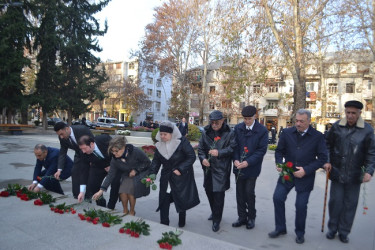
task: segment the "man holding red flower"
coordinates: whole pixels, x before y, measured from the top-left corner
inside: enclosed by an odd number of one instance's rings
[[[205,127],[199,142],[198,150],[198,154],[204,173],[204,186],[211,210],[212,214],[209,219],[213,220],[212,229],[216,233],[220,228],[220,222],[221,222],[224,205],[225,195],[225,191],[229,189],[230,185],[230,180],[232,155],[236,144],[234,134],[230,127],[224,122],[224,118],[222,112],[215,110],[209,115],[210,124]]]
[[[279,166],[285,162],[290,162],[294,170],[289,176],[289,181],[285,180],[284,175],[280,175],[273,196],[274,207],[275,211],[275,230],[268,234],[271,239],[287,233],[285,214],[285,203],[288,194],[294,186],[297,194],[295,203],[296,209],[295,227],[296,239],[296,243],[300,244],[304,243],[305,227],[307,212],[307,206],[310,194],[313,189],[316,170],[322,167],[327,160],[327,150],[323,134],[310,126],[311,118],[311,114],[309,110],[301,109],[296,112],[295,126],[290,128],[284,129],[280,137],[275,154],[276,166],[278,172],[284,171]]]
[[[268,141],[268,130],[256,120],[257,116],[257,109],[253,106],[247,106],[242,109],[242,115],[245,121],[235,126],[234,131],[237,145],[234,151],[233,157],[234,165],[233,172],[236,177],[236,194],[237,206],[238,220],[231,225],[234,227],[239,227],[245,224],[247,229],[252,229],[255,225],[256,210],[255,207],[255,188],[256,180],[260,173],[264,156],[267,151]]]

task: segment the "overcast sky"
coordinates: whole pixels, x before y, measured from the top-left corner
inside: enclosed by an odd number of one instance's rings
[[[126,60],[129,56],[129,51],[132,49],[137,49],[139,40],[144,36],[144,30],[145,26],[153,21],[153,8],[159,6],[165,1],[161,0],[137,0],[133,1],[127,0],[112,0],[100,13],[96,15],[97,19],[104,23],[105,19],[107,19],[108,25],[108,30],[104,37],[99,37],[99,45],[102,47],[103,51],[98,54],[102,61],[113,60],[111,61]]]

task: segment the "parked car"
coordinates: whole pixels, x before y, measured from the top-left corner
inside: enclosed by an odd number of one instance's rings
[[[97,125],[97,124],[90,121],[91,120],[86,120],[86,126],[87,126],[91,129],[96,129]]]
[[[123,124],[124,124],[124,127],[129,127],[129,123],[126,121],[121,121],[118,123]]]
[[[55,117],[53,118],[47,118],[47,124],[53,126],[57,123],[60,122],[64,121],[63,120],[59,118]]]
[[[125,127],[124,124],[119,123],[117,119],[116,118],[100,117],[97,120],[97,126],[100,127],[114,127],[123,128]]]

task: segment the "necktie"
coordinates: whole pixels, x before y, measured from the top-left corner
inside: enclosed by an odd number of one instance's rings
[[[100,159],[103,159],[94,149],[93,154]]]

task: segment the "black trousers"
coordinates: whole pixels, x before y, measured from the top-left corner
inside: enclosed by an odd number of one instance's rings
[[[59,181],[58,180],[54,178],[46,177],[45,181],[44,179],[43,187],[47,190],[57,193],[61,194],[65,194],[64,193],[62,189]],[[47,171],[46,169],[45,169],[41,172],[40,177],[44,177]],[[61,177],[62,173],[60,176]]]
[[[212,214],[213,222],[214,223],[220,223],[222,218],[223,211],[224,205],[225,195],[225,191],[221,192],[214,192],[208,189],[205,189],[206,193],[210,206]]]
[[[77,198],[80,192],[80,182],[81,166],[83,163],[84,165],[83,160],[79,155],[75,154],[74,157],[73,166],[71,172],[72,185],[72,189],[73,197],[76,198]]]
[[[169,219],[169,213],[170,205],[173,201],[173,198],[171,194],[170,193],[166,193],[165,199],[163,201],[159,206],[160,212],[160,223],[165,225],[169,225],[170,220]],[[185,222],[186,215],[186,211],[183,211],[179,213],[179,224],[183,221]]]
[[[118,171],[117,175],[116,175],[111,184],[110,197],[107,206],[107,208],[112,209],[114,209],[116,204],[119,199],[119,188],[121,184],[121,173],[122,172]]]
[[[91,199],[94,194],[99,191],[102,183],[107,173],[104,169],[92,167],[90,165],[89,175],[87,183],[85,199]],[[106,201],[103,197],[96,201],[96,204],[99,206],[106,207]]]
[[[346,237],[350,233],[353,222],[355,217],[360,191],[361,183],[351,184],[344,184],[334,181],[331,182],[329,205],[329,216],[328,227],[330,231],[334,232],[338,232]]]
[[[241,179],[239,178],[236,184],[236,191],[237,209],[239,220],[243,221],[247,221],[253,219],[255,219],[256,215],[255,202],[255,191],[256,177],[250,177],[252,178]]]

